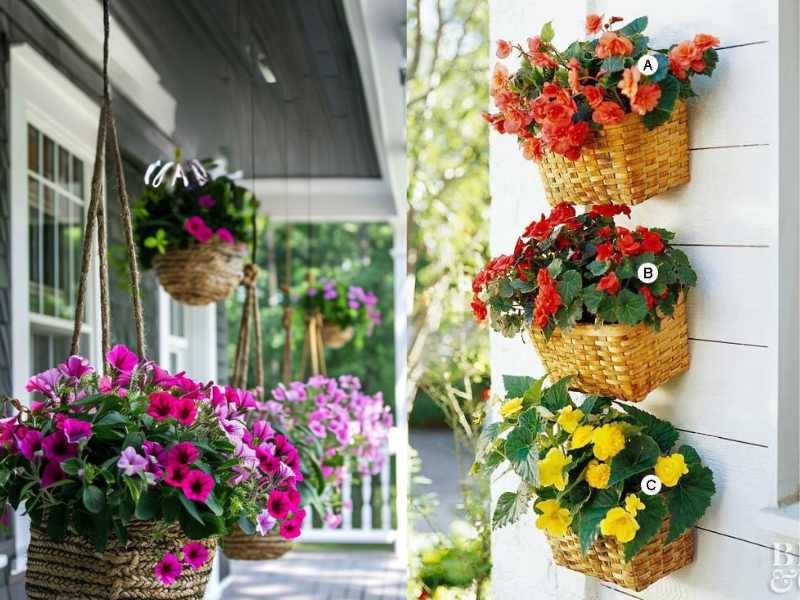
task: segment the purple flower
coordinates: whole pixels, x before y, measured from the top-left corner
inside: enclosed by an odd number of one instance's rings
[[[348,306],[352,309],[358,309],[360,305],[359,304],[358,302],[354,300],[350,300],[348,303]]]
[[[190,566],[194,570],[196,570],[204,565],[208,561],[209,555],[209,551],[202,543],[196,542],[190,542],[184,545],[183,550],[184,562]]]
[[[28,460],[34,460],[37,454],[41,455],[42,443],[42,436],[41,432],[34,430],[27,430],[23,436],[18,441],[18,448],[21,454]]]
[[[93,367],[90,365],[88,360],[82,357],[76,355],[72,355],[63,363],[59,365],[58,370],[65,376],[76,379],[80,379],[84,375],[93,371]]]
[[[231,232],[226,228],[222,227],[217,229],[216,235],[220,240],[232,245],[235,244],[235,239]]]
[[[123,374],[130,374],[138,363],[138,357],[124,345],[116,345],[106,354],[106,359],[109,364],[118,371]]]
[[[60,467],[59,462],[48,462],[43,469],[40,482],[42,488],[46,488],[55,483],[64,479],[66,476]]]
[[[343,519],[341,515],[336,514],[332,512],[328,512],[325,516],[324,521],[327,526],[332,529],[338,528],[342,523]]]
[[[308,422],[308,427],[316,437],[323,439],[326,437],[327,433],[325,426],[321,422],[317,420],[313,420]]]
[[[315,287],[309,287],[307,291],[307,295],[312,297],[317,295],[318,293],[318,289]]]
[[[277,522],[277,519],[271,516],[268,510],[264,510],[257,516],[257,520],[256,529],[260,535],[265,536],[272,530]]]
[[[52,368],[30,378],[26,385],[27,392],[38,392],[52,399],[55,399],[55,388],[60,382],[62,378],[62,373],[56,368]]]
[[[91,437],[92,433],[92,424],[87,421],[77,419],[67,418],[64,422],[64,426],[63,431],[69,443],[76,443],[83,439]]]
[[[198,204],[204,208],[209,209],[216,205],[216,201],[211,195],[205,195],[198,198]]]
[[[49,460],[59,464],[64,461],[77,455],[77,445],[69,442],[63,431],[55,431],[42,439],[42,447],[45,457]]]
[[[154,569],[154,573],[164,586],[171,586],[181,574],[182,566],[176,555],[172,553],[167,553],[156,565]]]
[[[338,296],[338,292],[333,288],[326,288],[324,292],[323,297],[325,300],[333,300],[337,298]]]
[[[129,476],[133,476],[143,471],[147,466],[149,462],[146,458],[138,454],[134,448],[129,446],[122,453],[117,463],[118,468],[122,470],[125,475]]]

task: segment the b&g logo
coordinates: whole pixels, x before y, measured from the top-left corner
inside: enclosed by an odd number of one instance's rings
[[[773,543],[773,565],[772,578],[769,584],[771,591],[777,594],[784,594],[794,589],[800,590],[800,545],[796,548],[791,543]]]

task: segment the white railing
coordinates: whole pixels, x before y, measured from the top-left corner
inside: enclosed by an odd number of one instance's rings
[[[396,454],[394,440],[396,436],[392,436],[392,440],[386,447],[387,458],[379,474],[369,477],[363,477],[356,472],[355,485],[360,484],[360,505],[355,514],[353,505],[354,477],[350,471],[345,472],[342,488],[342,524],[338,529],[332,529],[324,525],[320,527],[314,525],[312,512],[309,508],[300,541],[311,543],[349,543],[358,544],[381,543],[393,543],[397,536],[397,530],[391,521],[398,511],[393,511],[391,503],[392,469],[392,457]],[[373,516],[373,483],[380,486],[380,523],[376,526]],[[406,501],[397,497],[396,502]],[[356,526],[356,513],[358,517]]]

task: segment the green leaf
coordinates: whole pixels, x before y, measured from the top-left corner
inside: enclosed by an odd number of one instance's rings
[[[646,114],[642,119],[642,122],[647,129],[652,129],[666,122],[670,117],[674,108],[675,103],[679,95],[680,87],[678,80],[673,75],[667,75],[658,84],[661,89],[661,96],[655,109]]]
[[[650,75],[650,80],[657,83],[663,80],[669,73],[668,62],[668,58],[666,55],[659,53],[654,53],[652,54],[658,62],[658,67],[655,73],[651,77]]]
[[[620,402],[618,404],[628,415],[633,423],[642,427],[642,431],[653,439],[657,443],[661,453],[666,453],[670,452],[677,440],[679,435],[674,426],[670,423],[660,419],[628,403]]]
[[[71,475],[77,475],[81,468],[83,468],[83,463],[80,459],[76,458],[71,458],[61,463],[61,468],[66,474]]]
[[[554,37],[555,33],[552,22],[546,22],[542,27],[540,31],[540,37],[542,41],[548,43],[552,41]]]
[[[563,273],[560,278],[557,285],[557,289],[563,304],[566,305],[571,304],[582,288],[582,279],[580,273],[574,270],[568,270]]]
[[[642,295],[631,291],[627,289],[622,289],[617,296],[616,318],[619,323],[630,325],[634,325],[644,319],[648,312],[646,301]]]
[[[506,278],[499,281],[500,292],[500,296],[504,298],[511,298],[514,293],[514,289]]]
[[[595,260],[587,265],[587,269],[594,275],[599,277],[607,272],[610,266],[610,261],[603,261]]]
[[[600,414],[603,409],[611,405],[611,400],[608,398],[595,395],[587,395],[580,406],[581,411],[586,415],[593,414],[593,413]]]
[[[238,525],[246,535],[252,535],[256,533],[256,528],[254,524],[245,515],[241,515],[238,521]]]
[[[561,274],[563,267],[563,260],[560,258],[554,258],[548,266],[547,268],[550,275],[554,280]]]
[[[92,485],[83,488],[82,498],[84,507],[92,514],[98,514],[102,512],[106,505],[106,499],[102,490],[96,486]]]
[[[581,546],[581,551],[585,555],[597,537],[599,525],[611,508],[619,505],[622,486],[614,486],[604,490],[598,490],[594,496],[585,504],[580,514],[579,523],[577,527]]]
[[[530,408],[521,414],[517,425],[509,434],[505,441],[504,448],[505,454],[515,472],[524,480],[534,485],[538,484],[538,450],[535,444],[535,438],[538,427],[538,417],[534,408]]]
[[[541,393],[546,377],[542,377],[535,380],[525,392],[522,397],[525,403],[534,406],[541,404]]]
[[[633,278],[636,274],[636,270],[634,266],[633,261],[628,257],[624,257],[621,261],[616,271],[618,279],[623,280]]]
[[[648,25],[648,16],[642,16],[631,21],[626,25],[618,30],[616,33],[626,37],[631,37],[637,34],[644,32]]]
[[[126,419],[118,411],[112,411],[107,413],[94,423],[94,426],[98,427],[111,426],[126,422]]]
[[[624,57],[620,56],[609,56],[602,61],[601,68],[610,73],[614,73],[622,71],[625,67],[625,61]]]
[[[224,512],[217,499],[213,492],[208,495],[205,501],[206,506],[217,516],[222,516]]]
[[[624,550],[625,560],[629,561],[649,542],[657,535],[667,514],[667,508],[661,495],[649,496],[643,494],[638,497],[645,504],[646,508],[639,511],[635,517],[640,527],[634,539],[624,545]]]
[[[178,497],[181,503],[186,510],[188,514],[201,524],[205,524],[202,517],[200,515],[194,502],[181,493]]]
[[[625,448],[612,459],[609,485],[614,485],[642,472],[653,468],[660,454],[659,447],[653,439],[646,435],[638,435],[627,440]]]
[[[701,464],[701,459],[699,455],[696,450],[692,447],[687,445],[683,445],[679,448],[678,452],[684,456],[685,461],[687,465],[697,464]]]
[[[161,496],[156,490],[153,490],[142,493],[136,505],[135,514],[136,518],[140,520],[153,520],[159,518],[161,511]]]
[[[568,392],[568,385],[571,378],[566,376],[545,390],[542,396],[542,405],[554,414],[569,404],[571,404],[571,399]]]
[[[719,57],[716,49],[710,48],[705,51],[703,58],[706,68],[701,74],[710,77],[713,73],[719,61]]]
[[[603,291],[597,291],[595,285],[591,285],[584,288],[582,294],[583,301],[588,312],[592,314],[596,314],[602,301],[608,296]]]
[[[558,327],[563,330],[567,331],[574,327],[583,314],[583,299],[578,297],[570,304],[559,309],[554,316]]]
[[[530,498],[527,492],[522,488],[516,492],[504,492],[498,499],[493,515],[493,528],[500,528],[515,522],[527,511]]]
[[[47,516],[48,520],[47,525],[47,532],[50,539],[56,542],[61,542],[66,537],[68,522],[68,510],[66,505],[59,503],[49,507]]]
[[[712,471],[698,462],[693,462],[689,467],[689,472],[681,477],[676,486],[668,490],[665,494],[670,517],[670,524],[666,544],[674,541],[685,531],[697,523],[710,505],[713,496],[716,490]]]
[[[510,399],[518,397],[522,397],[525,393],[536,381],[534,378],[526,376],[504,375],[503,376],[504,387],[506,391],[506,398]]]

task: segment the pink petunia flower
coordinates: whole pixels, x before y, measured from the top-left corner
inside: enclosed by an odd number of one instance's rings
[[[41,432],[34,430],[26,430],[24,434],[17,439],[17,446],[20,453],[28,460],[33,460],[42,454],[41,449],[42,436]]]
[[[58,368],[61,373],[65,376],[76,379],[80,379],[84,375],[93,371],[93,367],[90,365],[88,360],[82,357],[76,355],[72,355],[66,359],[64,363],[60,364]]]
[[[117,467],[121,469],[126,476],[132,477],[145,470],[149,462],[146,458],[138,454],[135,448],[129,446],[122,452],[118,461],[117,462]]]
[[[196,542],[190,542],[183,546],[183,552],[184,562],[190,566],[194,570],[196,570],[203,566],[208,561],[209,555],[209,551],[202,543]]]
[[[158,421],[162,421],[172,416],[173,416],[173,404],[176,398],[167,392],[155,392],[148,395],[149,403],[146,413]]]
[[[188,499],[203,502],[205,501],[213,490],[215,484],[213,477],[198,469],[194,469],[189,472],[183,482],[182,489],[185,495]]]
[[[217,238],[231,245],[235,244],[235,239],[231,232],[226,228],[222,227],[217,229],[216,234]]]
[[[172,553],[167,553],[156,565],[154,569],[155,576],[160,580],[163,585],[170,586],[174,583],[181,574],[182,570],[182,566],[176,555]]]
[[[33,376],[28,381],[26,385],[26,391],[31,392],[38,392],[52,399],[55,398],[55,388],[60,382],[62,378],[62,374],[57,368],[53,368]]]
[[[258,532],[261,536],[266,536],[274,527],[278,520],[271,516],[267,510],[263,510],[257,517],[257,521],[256,528]]]
[[[167,464],[171,466],[177,464],[190,465],[197,461],[200,454],[194,444],[190,442],[181,442],[171,448],[168,453]]]
[[[280,535],[286,539],[295,539],[301,534],[302,519],[290,519],[281,523],[280,530]]]
[[[270,495],[267,505],[267,509],[270,515],[277,519],[284,519],[291,508],[291,503],[286,493],[278,490],[273,490]]]
[[[342,515],[337,514],[330,512],[325,515],[324,521],[327,526],[332,529],[336,529],[341,526],[343,519]]]
[[[138,357],[125,346],[120,344],[113,347],[106,355],[106,359],[109,364],[118,371],[123,374],[130,374],[138,363]]]
[[[65,479],[66,475],[62,470],[58,462],[48,462],[43,469],[40,482],[42,488],[46,488],[61,480]]]
[[[182,464],[175,464],[167,467],[166,474],[164,481],[169,485],[176,488],[182,488],[189,474],[189,467]]]
[[[64,421],[63,428],[64,433],[69,443],[76,443],[84,439],[91,437],[93,429],[92,425],[90,422],[78,419],[68,418]]]
[[[69,442],[65,434],[61,431],[56,431],[43,438],[42,443],[42,447],[45,457],[49,460],[59,464],[68,459],[77,456],[77,445]]]
[[[188,427],[194,423],[197,413],[197,408],[195,402],[190,398],[185,396],[175,399],[172,403],[171,415],[175,418],[182,424]]]
[[[209,209],[216,205],[216,201],[211,195],[205,195],[198,198],[198,204],[204,208]]]

